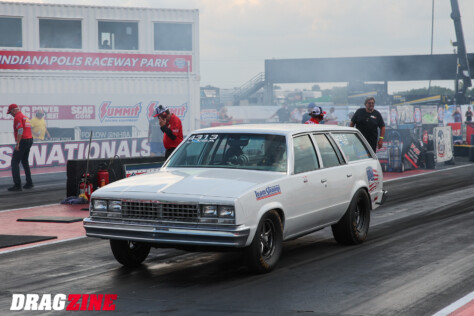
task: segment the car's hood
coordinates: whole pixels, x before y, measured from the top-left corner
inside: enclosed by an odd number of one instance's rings
[[[156,173],[144,175],[135,176],[111,183],[100,189],[100,195],[110,192],[121,192],[162,193],[167,194],[208,196],[217,197],[238,197],[250,189],[285,176],[285,174],[273,172],[269,172],[242,170],[216,169],[203,169],[191,168],[189,169],[178,169],[161,170]]]

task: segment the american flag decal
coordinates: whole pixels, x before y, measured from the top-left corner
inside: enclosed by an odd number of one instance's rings
[[[369,193],[370,193],[375,190],[378,185],[379,179],[378,172],[371,167],[367,167],[366,170],[368,179],[369,187]]]

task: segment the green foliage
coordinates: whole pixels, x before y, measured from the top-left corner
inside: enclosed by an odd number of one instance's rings
[[[424,88],[414,89],[403,91],[395,92],[394,95],[429,95],[454,95],[454,90],[448,88],[437,86],[432,86],[428,94],[428,87]]]

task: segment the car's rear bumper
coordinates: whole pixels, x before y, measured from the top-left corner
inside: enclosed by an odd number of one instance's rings
[[[225,247],[232,247],[237,248],[244,247],[247,241],[250,231],[249,227],[243,226],[237,226],[209,227],[203,226],[182,224],[169,226],[160,224],[156,225],[152,223],[131,223],[110,221],[99,219],[95,219],[88,217],[83,221],[87,236],[108,239],[117,239],[156,244],[183,246],[183,245],[198,246]]]

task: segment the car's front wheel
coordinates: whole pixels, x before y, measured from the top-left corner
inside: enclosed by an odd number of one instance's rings
[[[117,261],[123,265],[130,268],[134,268],[139,266],[147,257],[150,251],[151,246],[145,243],[129,241],[125,240],[110,240],[110,244],[112,252]]]
[[[259,223],[255,234],[251,244],[245,249],[244,254],[247,265],[253,271],[257,273],[267,273],[274,269],[281,255],[283,238],[283,227],[281,219],[276,210],[272,210],[263,215]]]
[[[346,245],[353,245],[362,243],[367,238],[370,221],[370,199],[368,193],[361,188],[354,196],[346,212],[339,222],[333,225],[332,228],[333,236],[338,243]]]

